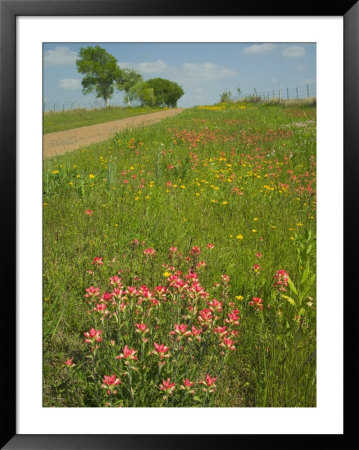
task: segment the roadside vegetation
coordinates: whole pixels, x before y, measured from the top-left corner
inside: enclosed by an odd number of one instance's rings
[[[75,109],[70,111],[54,112],[46,112],[43,116],[43,134],[44,134],[87,126],[105,122],[119,120],[138,115],[145,114],[162,110],[164,108],[140,107],[113,107],[111,106],[107,108],[89,109]]]
[[[264,105],[246,102],[194,107],[152,126],[123,131],[107,141],[44,161],[43,186],[43,406],[59,407],[316,407],[316,105]],[[112,113],[110,108],[100,114]]]

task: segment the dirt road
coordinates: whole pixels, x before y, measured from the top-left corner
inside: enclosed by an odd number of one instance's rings
[[[74,129],[51,133],[47,134],[43,136],[43,157],[46,158],[65,153],[94,143],[103,141],[109,138],[116,133],[126,128],[131,128],[153,124],[165,118],[173,116],[183,111],[184,108],[175,108],[128,118]]]

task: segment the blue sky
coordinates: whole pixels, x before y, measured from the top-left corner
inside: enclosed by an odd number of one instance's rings
[[[233,97],[238,95],[237,88],[246,93],[253,93],[255,88],[258,93],[275,91],[277,97],[279,88],[285,98],[289,87],[289,95],[294,95],[296,86],[299,88],[299,95],[306,93],[306,84],[310,85],[310,94],[315,93],[316,71],[316,44],[304,43],[130,43],[48,43],[43,45],[43,99],[47,106],[52,109],[55,103],[83,102],[88,104],[95,100],[95,95],[82,95],[81,76],[77,71],[75,63],[80,47],[99,45],[116,58],[120,68],[130,67],[141,73],[145,80],[156,77],[166,78],[181,85],[185,93],[179,101],[177,106],[186,107],[217,103],[222,92],[230,91]],[[111,102],[123,105],[123,93],[116,91]]]

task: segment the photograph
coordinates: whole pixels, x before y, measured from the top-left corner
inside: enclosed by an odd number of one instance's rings
[[[317,407],[317,46],[316,42],[44,42],[42,48],[43,93],[42,210],[42,407],[47,408],[309,408]]]

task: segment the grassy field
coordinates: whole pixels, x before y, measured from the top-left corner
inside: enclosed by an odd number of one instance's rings
[[[193,108],[152,126],[122,132],[106,142],[44,161],[43,190],[43,264],[44,406],[156,406],[311,407],[316,403],[316,106],[233,104]]]
[[[58,112],[45,112],[43,118],[43,134],[66,130],[86,126],[122,119],[133,116],[159,111],[164,108],[134,107],[108,107],[110,108],[92,109],[88,110],[84,109],[76,109],[68,111]]]

